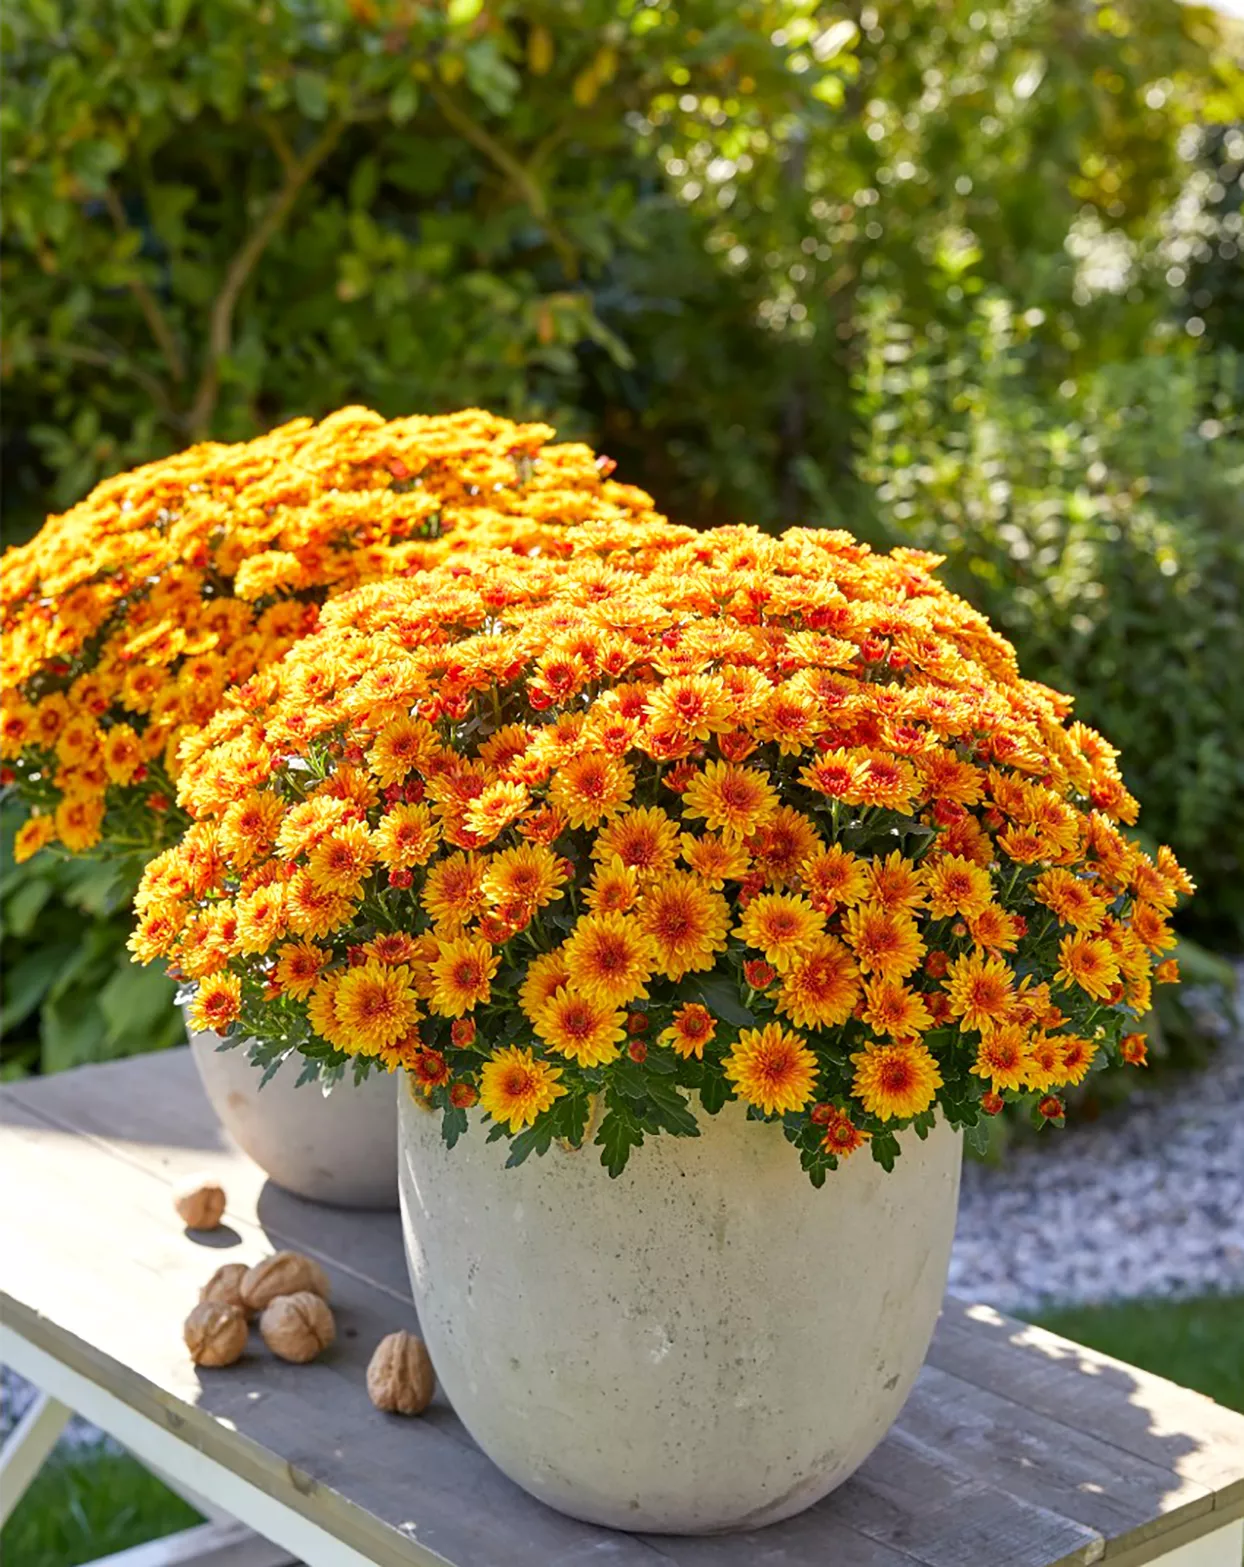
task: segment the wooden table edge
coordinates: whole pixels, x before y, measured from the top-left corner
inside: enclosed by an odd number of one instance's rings
[[[299,1470],[247,1436],[229,1428],[207,1412],[162,1390],[153,1382],[22,1304],[6,1291],[0,1289],[0,1328],[68,1371],[75,1378],[94,1387],[164,1434],[190,1447],[214,1465],[283,1506],[357,1556],[360,1561],[380,1567],[455,1567],[450,1561],[412,1537],[400,1533],[328,1485]]]

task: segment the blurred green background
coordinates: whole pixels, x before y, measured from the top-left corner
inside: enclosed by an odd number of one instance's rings
[[[1187,967],[1210,987],[1229,983],[1210,950],[1237,950],[1244,934],[1244,217],[1244,54],[1239,23],[1173,1],[909,0],[903,5],[693,0],[10,0],[3,17],[3,477],[6,538],[20,539],[107,474],[203,438],[244,439],[282,419],[360,400],[390,415],[480,404],[592,440],[681,520],[841,525],[878,544],[910,540],[946,554],[948,578],[1016,641],[1026,672],[1075,693],[1080,713],[1121,747],[1146,834],[1173,844],[1202,887],[1183,923]],[[126,904],[136,867],[11,861],[7,819],[0,902],[7,952],[2,1069],[11,1074],[167,1044],[174,1033],[165,981],[125,963]],[[1165,1001],[1156,1053],[1192,1058],[1196,1032],[1185,1004]]]

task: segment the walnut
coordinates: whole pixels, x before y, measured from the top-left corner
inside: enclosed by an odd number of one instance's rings
[[[368,1366],[366,1380],[370,1400],[379,1409],[406,1415],[418,1415],[424,1411],[432,1399],[436,1384],[435,1374],[424,1341],[411,1333],[401,1331],[388,1334],[377,1347]]]
[[[294,1251],[281,1251],[258,1263],[247,1271],[241,1283],[240,1290],[242,1302],[251,1313],[260,1311],[278,1297],[308,1291],[327,1301],[330,1291],[328,1279],[321,1267],[310,1258]]]
[[[174,1198],[176,1212],[188,1228],[200,1230],[212,1230],[219,1226],[226,1207],[226,1195],[224,1189],[214,1181],[200,1177],[177,1192]]]
[[[275,1298],[264,1308],[259,1324],[261,1336],[273,1353],[286,1360],[297,1363],[310,1362],[335,1339],[335,1324],[331,1310],[321,1296],[307,1289]]]
[[[245,1350],[248,1334],[246,1315],[240,1306],[217,1300],[204,1300],[194,1307],[185,1321],[183,1332],[185,1342],[196,1365],[208,1367],[222,1367],[235,1363]]]
[[[215,1301],[238,1306],[245,1310],[241,1294],[241,1284],[248,1270],[245,1263],[227,1263],[218,1268],[201,1290],[199,1298],[200,1302]]]

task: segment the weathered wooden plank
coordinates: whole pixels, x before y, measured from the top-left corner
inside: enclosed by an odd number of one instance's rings
[[[1086,1567],[1104,1555],[1105,1540],[1099,1532],[1039,1506],[1018,1506],[1015,1498],[975,1477],[970,1470],[911,1436],[900,1424],[860,1471],[856,1483],[841,1492],[841,1516],[873,1540],[906,1552],[928,1567],[1022,1567],[1035,1561],[1065,1567]]]
[[[1233,1509],[1244,1503],[1244,1417],[1202,1395],[1050,1333],[1005,1317],[989,1308],[947,1300],[929,1357],[931,1365],[961,1380],[1005,1396],[1021,1410],[1032,1411],[1093,1436],[1213,1493],[1217,1510]]]
[[[174,1187],[200,1171],[228,1175],[227,1190],[231,1207],[255,1214],[274,1243],[333,1258],[337,1265],[404,1299],[409,1299],[407,1275],[396,1214],[363,1214],[303,1201],[280,1189],[229,1141],[203,1091],[188,1047],[181,1047],[150,1057],[90,1065],[5,1089],[8,1099],[65,1128],[98,1139],[122,1158],[160,1176]]]
[[[1213,1495],[1203,1486],[1184,1478],[1045,1415],[1018,1407],[1005,1396],[962,1381],[932,1366],[926,1366],[902,1416],[904,1431],[932,1449],[950,1453],[977,1478],[1102,1533],[1116,1549],[1140,1543],[1167,1528],[1167,1515],[1177,1511],[1185,1520],[1212,1511]]]

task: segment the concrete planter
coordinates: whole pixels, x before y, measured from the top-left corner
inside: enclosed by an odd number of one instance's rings
[[[587,1521],[627,1530],[704,1533],[773,1523],[810,1506],[847,1478],[874,1448],[898,1414],[919,1371],[942,1300],[957,1206],[962,1139],[942,1124],[922,1143],[909,1133],[896,1171],[888,1177],[862,1150],[814,1191],[778,1128],[750,1123],[737,1103],[702,1121],[699,1139],[658,1138],[636,1151],[622,1177],[611,1182],[591,1149],[552,1152],[507,1172],[505,1142],[488,1145],[478,1119],[451,1153],[442,1145],[438,1121],[402,1091],[399,1095],[399,1170],[407,1254],[421,1327],[444,1391],[477,1443],[508,1476],[547,1504]]]
[[[221,1051],[218,1034],[188,1031],[192,1054],[208,1097],[228,1134],[280,1187],[301,1197],[347,1208],[393,1208],[397,1206],[396,1107],[394,1078],[383,1073],[356,1086],[348,1076],[326,1098],[315,1084],[297,1085],[302,1061],[286,1061],[261,1089],[262,1070],[252,1065],[244,1046]]]

